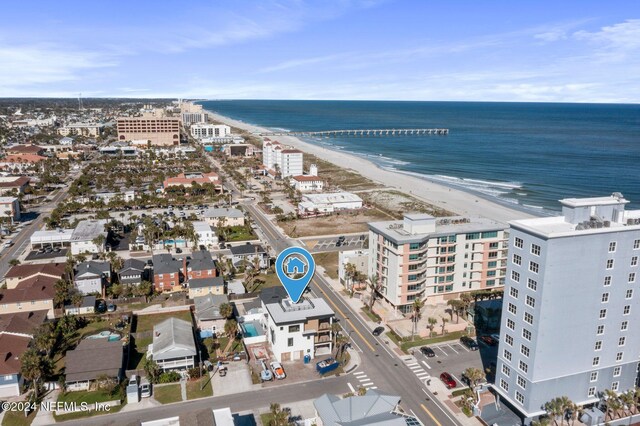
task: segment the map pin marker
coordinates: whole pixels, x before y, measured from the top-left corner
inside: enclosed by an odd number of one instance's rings
[[[294,303],[298,303],[304,291],[313,277],[315,270],[315,262],[312,256],[306,249],[299,247],[289,247],[281,252],[276,259],[275,268],[278,277],[290,298]],[[294,276],[302,274],[301,278],[292,278]]]

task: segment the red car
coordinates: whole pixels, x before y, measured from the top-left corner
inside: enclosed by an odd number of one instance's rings
[[[456,382],[450,374],[446,372],[443,372],[440,376],[441,381],[443,382],[448,389],[451,389],[457,387]]]

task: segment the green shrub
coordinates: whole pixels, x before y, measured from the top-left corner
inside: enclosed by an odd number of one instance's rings
[[[178,373],[174,371],[171,371],[167,372],[161,373],[158,379],[158,383],[164,384],[165,383],[170,383],[178,381],[181,379],[181,375]]]

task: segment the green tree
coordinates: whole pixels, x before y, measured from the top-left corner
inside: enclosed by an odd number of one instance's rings
[[[42,380],[52,373],[52,365],[51,361],[48,357],[44,357],[33,348],[29,348],[22,354],[21,361],[21,375],[27,380],[31,382],[31,387],[33,388],[35,400],[39,400],[39,392]]]
[[[481,380],[485,379],[485,374],[481,369],[470,367],[464,370],[463,375],[466,376],[469,381],[469,388],[473,390],[474,396],[474,402],[475,400],[477,403],[476,396],[475,390],[478,384]]]
[[[437,323],[438,322],[436,318],[432,317],[430,317],[427,319],[428,325],[429,326],[427,326],[430,331],[430,337],[432,337],[435,326]]]
[[[441,323],[442,331],[443,336],[445,333],[446,322],[447,323],[450,321],[447,318],[443,317],[441,319],[442,325]]]
[[[424,301],[416,297],[412,306],[412,313],[411,317],[412,325],[412,340],[414,340],[418,325],[419,322],[422,317],[422,313],[421,311],[424,306]]]
[[[236,336],[237,330],[237,323],[236,321],[232,319],[228,319],[225,323],[224,328],[225,333],[228,337],[232,338]]]
[[[9,261],[9,265],[14,266],[20,265],[20,263],[21,263],[19,259],[14,258]]]
[[[373,274],[375,275],[369,277],[369,285],[371,293],[370,297],[369,308],[370,312],[372,310],[380,290],[381,286],[379,282],[379,277],[377,274]]]
[[[152,383],[157,383],[160,375],[162,371],[156,362],[151,358],[145,356],[143,363],[143,368],[147,376]]]
[[[233,312],[233,309],[230,303],[222,303],[219,308],[220,315],[224,318],[230,318]]]
[[[285,426],[289,425],[289,416],[287,411],[283,410],[279,403],[271,403],[270,406],[271,419],[270,420],[268,426]]]

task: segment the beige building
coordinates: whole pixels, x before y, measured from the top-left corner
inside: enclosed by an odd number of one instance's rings
[[[179,145],[180,141],[180,118],[176,117],[162,116],[146,115],[142,117],[122,117],[117,119],[117,126],[118,140],[122,141],[143,140],[147,140],[151,146],[164,146]]]
[[[99,136],[104,128],[104,124],[98,123],[75,123],[73,124],[69,124],[63,127],[59,128],[57,132],[62,136],[79,135],[90,137],[95,137]]]
[[[426,214],[405,214],[403,221],[369,222],[369,276],[378,276],[381,296],[403,313],[411,312],[414,299],[426,300],[430,303],[441,303],[458,297],[460,293],[474,290],[500,288],[504,286],[507,257],[508,234],[506,225],[488,219],[455,217],[436,218]]]

